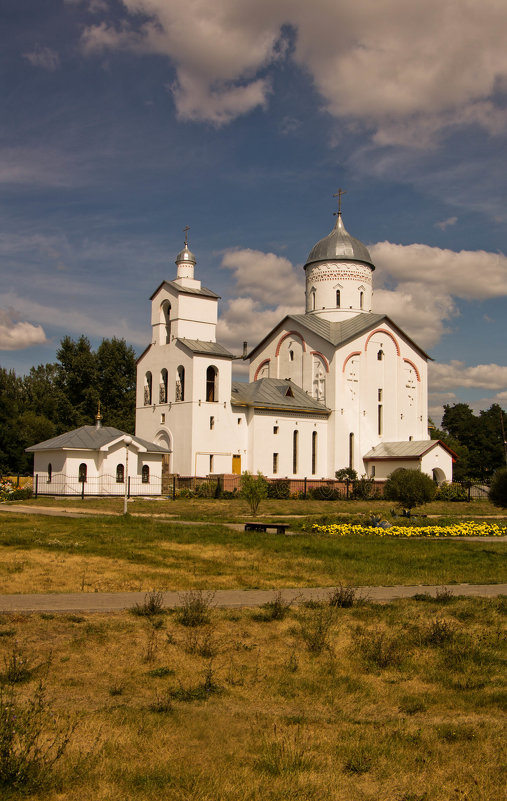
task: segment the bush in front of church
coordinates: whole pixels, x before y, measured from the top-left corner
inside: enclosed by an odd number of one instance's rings
[[[255,516],[261,501],[268,496],[268,483],[266,479],[259,470],[256,476],[246,470],[241,476],[240,483],[240,494],[249,504],[251,513]]]
[[[496,471],[493,477],[489,493],[489,499],[494,505],[503,508],[507,508],[507,466],[506,468],[502,468]]]
[[[397,468],[389,477],[384,486],[383,497],[387,500],[397,501],[402,507],[410,510],[415,507],[429,502],[434,499],[436,492],[436,486],[433,480],[427,475],[417,470],[412,470],[404,468]]]

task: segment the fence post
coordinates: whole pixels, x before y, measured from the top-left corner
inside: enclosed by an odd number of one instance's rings
[[[305,475],[304,482],[304,493],[303,495],[304,499],[307,499],[307,478]]]
[[[172,500],[174,501],[176,497],[176,477],[177,476],[173,475],[172,488]]]
[[[38,494],[38,474],[36,474],[35,477],[35,498],[37,498]]]
[[[346,479],[346,499],[349,500],[349,486],[350,482],[348,476]]]
[[[20,475],[18,472],[17,476],[17,480],[16,487],[19,488],[20,482]]]
[[[130,474],[128,477],[128,489],[127,496],[129,500],[130,498],[131,480]]]
[[[84,480],[82,480],[81,498],[83,501],[84,497],[84,484],[85,484]]]

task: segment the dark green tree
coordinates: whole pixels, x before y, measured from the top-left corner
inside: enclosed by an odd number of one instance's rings
[[[128,346],[124,339],[113,338],[103,340],[96,353],[97,365],[97,388],[100,398],[105,423],[130,433],[134,433],[135,421],[136,363],[135,353],[132,347]]]
[[[432,479],[427,475],[417,470],[412,470],[404,468],[398,468],[389,476],[384,486],[384,498],[388,500],[393,500],[399,503],[403,507],[410,510],[417,506],[430,502],[434,498],[436,491],[436,485]]]
[[[493,477],[489,494],[489,498],[494,505],[503,508],[507,508],[507,466],[496,471]]]

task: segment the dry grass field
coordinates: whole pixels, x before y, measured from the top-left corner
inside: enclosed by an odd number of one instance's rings
[[[4,615],[0,621],[0,663],[2,702],[0,709],[0,794],[3,799],[27,798],[39,801],[290,801],[487,801],[504,797],[505,733],[502,716],[505,706],[505,599],[424,598],[380,606],[341,597],[337,601],[353,603],[349,608],[331,607],[327,598],[317,605],[287,608],[276,598],[264,610],[214,610],[211,596],[193,594],[180,612],[145,615]],[[54,737],[65,748],[53,765],[47,749]],[[42,681],[44,694],[29,708]]]

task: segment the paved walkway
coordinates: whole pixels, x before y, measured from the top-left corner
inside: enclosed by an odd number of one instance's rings
[[[144,602],[147,594],[143,592],[120,592],[116,593],[96,593],[0,595],[0,613],[13,612],[111,612],[123,610]],[[507,594],[507,584],[485,584],[481,585],[459,584],[441,586],[428,586],[424,585],[380,587],[357,587],[358,596],[375,603],[384,603],[400,598],[408,598],[424,593],[434,596],[445,589],[457,596],[482,597],[490,598]],[[273,599],[279,590],[255,590],[218,590],[212,594],[214,605],[223,608],[257,607]],[[310,600],[323,600],[329,597],[334,588],[288,588],[280,590],[283,600],[298,603]],[[185,597],[186,592],[163,592],[163,605],[169,607],[181,606]]]

